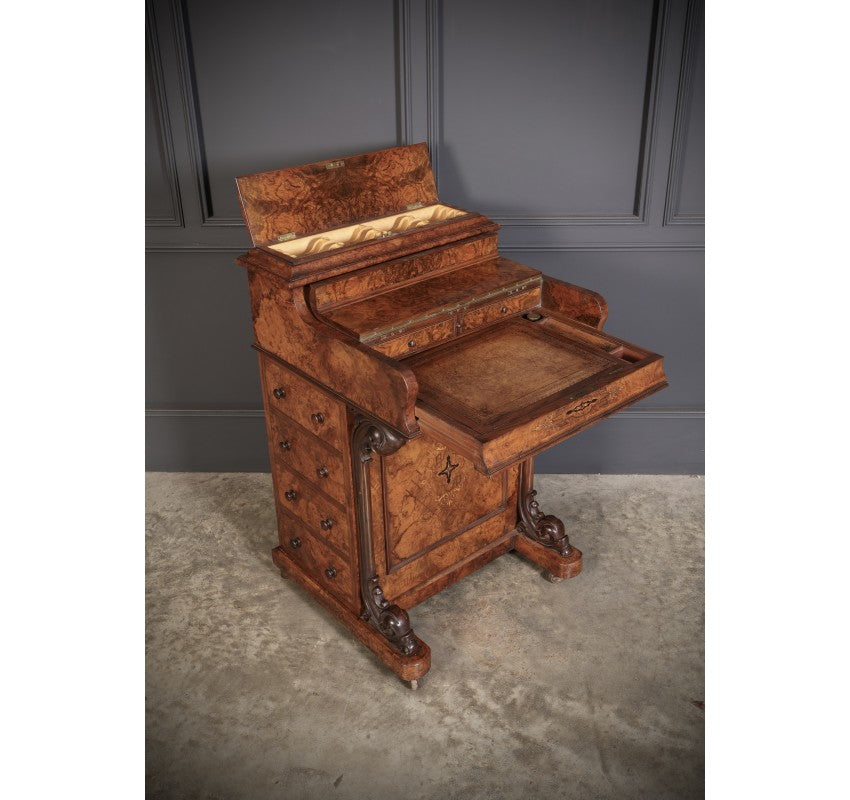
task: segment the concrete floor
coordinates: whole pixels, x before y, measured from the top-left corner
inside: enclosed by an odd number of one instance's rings
[[[626,798],[683,800],[703,796],[703,712],[693,701],[703,701],[703,479],[677,476],[537,476],[542,509],[563,518],[573,541],[584,553],[584,573],[560,584],[545,583],[535,566],[509,553],[411,611],[415,631],[432,648],[432,668],[419,691],[412,692],[291,581],[282,581],[269,556],[276,536],[269,474],[148,474],[147,589],[147,797],[214,800],[328,798],[357,800],[519,798]]]

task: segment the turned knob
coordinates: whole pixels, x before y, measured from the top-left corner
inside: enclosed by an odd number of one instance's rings
[[[337,570],[332,566],[328,567],[325,571],[325,576],[326,574],[327,578],[332,579],[336,576],[337,572]]]
[[[324,415],[320,412],[316,412],[311,415],[311,419],[314,424],[319,425],[324,423],[325,419]]]
[[[407,346],[410,348],[412,348],[416,346],[416,341],[412,339],[407,342]]]
[[[291,444],[288,440],[284,440],[284,441],[279,442],[279,445],[283,450],[288,451],[291,449]]]
[[[290,545],[293,549],[297,549],[301,546],[301,542],[300,538],[296,537],[294,537],[290,539]]]
[[[500,309],[500,313],[504,314],[508,312],[508,310],[509,310],[507,306],[502,306]]]
[[[329,473],[326,467],[322,466],[316,469],[317,475],[321,478],[327,478],[329,474]]]
[[[297,497],[297,492],[293,489],[288,489],[284,494],[286,500],[291,501],[295,501]]]
[[[330,518],[326,518],[320,521],[320,525],[323,530],[330,530],[333,526],[333,520]]]
[[[276,399],[282,399],[286,397],[286,390],[282,387],[278,387],[273,390],[273,394]]]

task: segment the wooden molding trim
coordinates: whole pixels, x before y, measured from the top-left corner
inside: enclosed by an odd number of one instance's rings
[[[186,0],[173,0],[173,21],[177,46],[182,102],[189,132],[191,160],[198,193],[202,227],[242,227],[245,223],[241,216],[228,217],[215,215],[210,185],[208,161],[203,141],[203,134],[192,51],[191,34]],[[397,11],[399,22],[395,27],[396,50],[397,87],[396,108],[398,145],[406,144],[409,135],[410,77],[410,33],[408,0],[397,0]]]
[[[688,121],[692,103],[692,90],[696,67],[696,59],[695,54],[698,48],[701,29],[700,22],[704,13],[703,0],[689,0],[686,15],[685,30],[677,91],[671,152],[666,191],[663,225],[704,225],[705,214],[684,214],[679,211],[679,207],[682,185],[682,168],[688,131]]]
[[[215,218],[213,210],[208,171],[198,104],[197,89],[192,51],[187,9],[185,0],[172,0],[172,14],[177,52],[178,69],[181,88],[181,99],[188,132],[190,156],[197,187],[202,226],[243,226],[243,220],[239,217]]]
[[[413,143],[413,135],[411,127],[413,113],[412,108],[412,61],[411,0],[396,0],[395,38],[396,42],[397,106],[397,141],[399,146]]]
[[[441,115],[442,103],[442,63],[441,30],[442,15],[441,0],[426,0],[426,54],[427,138],[435,183],[439,193],[439,171],[442,123]]]
[[[647,221],[648,199],[652,189],[652,164],[659,107],[658,99],[663,68],[663,58],[669,25],[670,3],[666,0],[655,0],[652,13],[652,21],[649,44],[646,83],[640,139],[641,143],[637,167],[637,177],[632,212],[627,214],[616,213],[591,215],[557,214],[540,216],[526,215],[494,215],[490,217],[505,227],[567,227],[585,225],[645,225]]]
[[[182,471],[268,471],[266,429],[262,409],[233,409],[161,408],[148,410],[146,418],[146,459],[149,470]],[[602,462],[580,442],[570,452],[547,462],[544,472],[603,472],[607,473],[648,472],[679,474],[700,474],[703,470],[701,441],[704,413],[701,409],[636,409],[622,410],[610,425],[619,425],[622,446],[643,447],[648,436],[664,438],[657,451],[643,455],[637,449],[623,456],[613,453]]]
[[[184,228],[185,224],[176,164],[170,117],[165,96],[165,85],[161,53],[154,6],[151,0],[146,0],[145,10],[146,20],[146,48],[150,66],[151,87],[153,92],[157,117],[157,132],[160,145],[164,158],[164,167],[169,184],[172,206],[172,215],[168,217],[146,217],[145,221],[146,227],[171,227]]]
[[[500,245],[499,249],[500,253],[519,252],[584,252],[607,251],[621,252],[636,251],[704,251],[706,245],[702,242],[669,242],[626,243],[608,242],[587,242],[583,243],[556,245],[537,245],[533,244],[515,245]],[[243,253],[246,249],[245,245],[235,246],[203,244],[154,244],[147,245],[145,249],[147,254],[170,254],[215,252],[228,253]]]
[[[585,252],[608,251],[618,252],[641,251],[704,251],[705,247],[704,242],[680,242],[651,242],[641,243],[599,242],[588,242],[561,245],[555,244],[539,244],[500,245],[499,251],[503,253],[510,252]]]
[[[144,414],[148,417],[216,417],[251,418],[264,419],[264,412],[262,408],[256,409],[192,409],[164,408],[162,409],[146,409]],[[705,419],[705,409],[649,408],[627,409],[618,412],[617,416],[621,418],[686,419]]]

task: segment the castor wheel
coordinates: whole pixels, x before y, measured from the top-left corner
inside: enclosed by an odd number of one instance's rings
[[[420,685],[421,679],[413,679],[409,681],[408,682],[409,688],[412,690],[416,690],[418,689]]]
[[[562,582],[564,579],[553,574],[548,570],[543,571],[543,576],[549,583],[555,583]]]

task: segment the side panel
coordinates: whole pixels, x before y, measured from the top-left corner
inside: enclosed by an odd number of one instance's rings
[[[393,455],[375,461],[371,472],[373,538],[375,562],[386,596],[391,600],[407,593],[429,596],[428,584],[441,588],[457,579],[443,580],[447,575],[469,560],[503,542],[515,528],[517,520],[516,467],[493,476],[486,476],[477,471],[471,461],[436,441],[423,436],[409,442]]]

